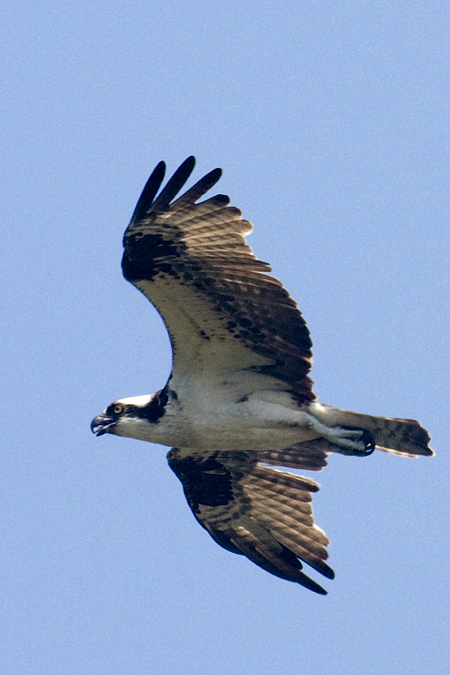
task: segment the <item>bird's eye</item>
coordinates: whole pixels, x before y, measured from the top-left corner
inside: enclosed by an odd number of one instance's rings
[[[122,413],[123,409],[122,405],[117,404],[116,406],[115,404],[113,411],[115,414],[119,414]]]

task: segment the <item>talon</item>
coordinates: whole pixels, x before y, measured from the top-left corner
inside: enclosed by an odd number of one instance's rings
[[[356,456],[360,456],[362,457],[371,455],[375,449],[375,441],[372,435],[368,430],[355,427],[342,426],[341,428],[352,431],[360,431],[360,437],[357,441],[364,444],[364,450],[353,450],[351,454]]]

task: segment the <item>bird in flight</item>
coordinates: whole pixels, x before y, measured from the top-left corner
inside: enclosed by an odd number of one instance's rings
[[[303,562],[330,580],[335,572],[326,564],[328,539],[323,531],[313,523],[311,500],[320,487],[313,480],[275,467],[320,472],[330,452],[361,457],[369,456],[375,449],[405,456],[432,455],[427,431],[415,420],[369,416],[327,406],[317,402],[309,375],[312,357],[310,333],[296,303],[277,279],[269,275],[270,265],[256,259],[244,238],[253,228],[236,207],[229,206],[229,198],[222,193],[198,202],[218,181],[223,171],[216,168],[178,197],[196,164],[193,156],[185,160],[158,195],[165,173],[165,162],[159,162],[144,188],[124,237],[123,276],[147,297],[159,312],[169,333],[173,354],[172,372],[164,388],[153,394],[115,400],[90,425],[97,437],[109,433],[169,446],[168,463],[181,482],[194,516],[217,543],[229,551],[243,555],[268,572],[324,595],[326,591],[303,571]]]

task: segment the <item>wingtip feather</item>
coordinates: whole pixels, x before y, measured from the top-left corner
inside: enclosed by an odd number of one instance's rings
[[[166,169],[166,165],[164,161],[160,161],[152,172],[143,189],[137,203],[131,219],[131,223],[138,222],[144,218],[151,207],[164,178]]]

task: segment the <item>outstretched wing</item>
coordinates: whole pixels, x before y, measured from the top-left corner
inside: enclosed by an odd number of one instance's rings
[[[326,452],[321,448],[320,441],[303,443],[281,451],[263,451],[256,454],[242,451],[201,453],[190,454],[186,449],[172,449],[167,456],[170,467],[182,482],[186,498],[196,518],[218,544],[231,552],[242,554],[267,571],[281,578],[292,581],[320,594],[326,594],[325,590],[302,571],[302,560],[329,579],[334,578],[334,572],[325,562],[328,556],[326,548],[329,542],[323,531],[314,524],[311,505],[312,494],[320,488],[315,482],[301,476],[271,468],[268,464],[318,471],[326,465]]]
[[[220,194],[200,203],[195,203],[220,179],[221,169],[213,170],[175,201],[170,203],[188,180],[196,160],[190,156],[179,168],[156,198],[165,174],[165,165],[162,161],[153,172],[143,191],[124,237],[123,273],[155,306],[163,318],[169,333],[174,354],[173,376],[207,372],[212,376],[235,370],[246,369],[281,380],[302,402],[314,400],[311,381],[308,377],[311,363],[311,341],[307,327],[295,303],[278,280],[268,275],[271,267],[256,259],[243,237],[252,230],[252,225],[241,218],[241,210],[229,206],[229,197]]]

